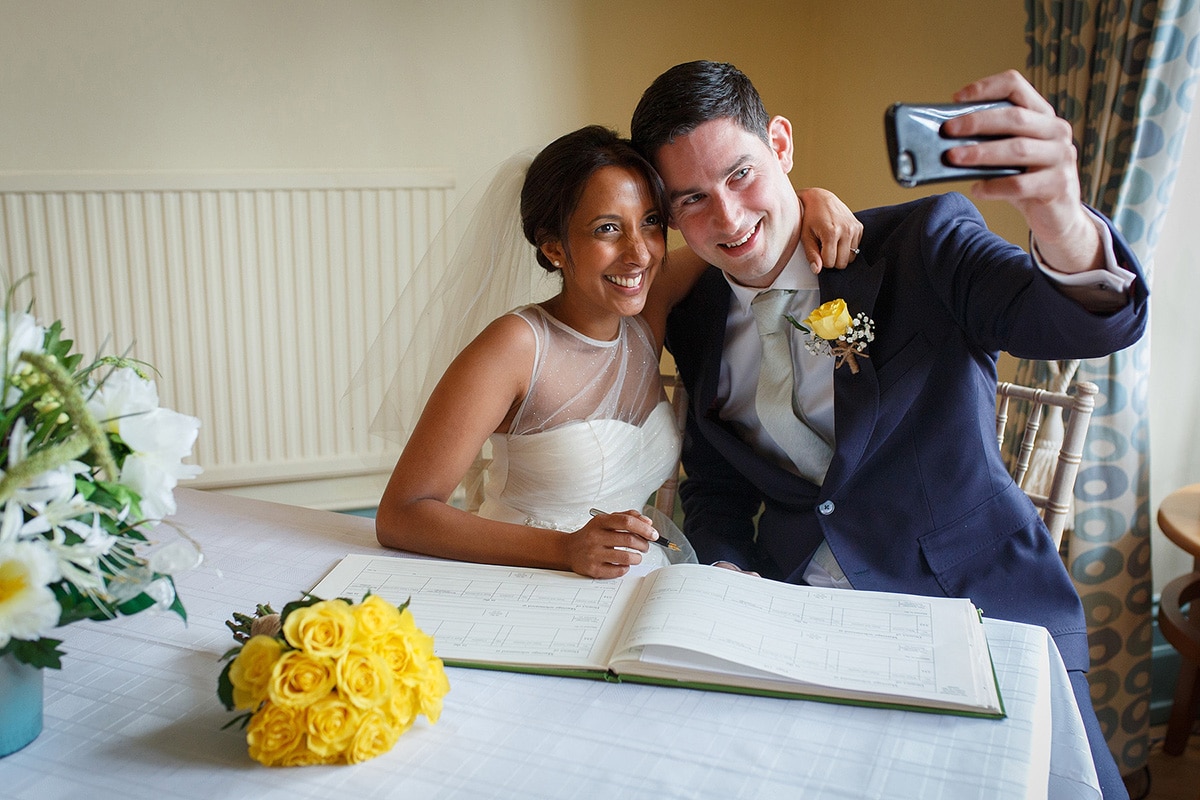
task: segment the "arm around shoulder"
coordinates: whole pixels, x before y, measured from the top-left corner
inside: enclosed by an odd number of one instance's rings
[[[709,265],[686,246],[671,251],[651,288],[641,314],[650,327],[657,346],[661,350],[665,337],[667,319],[671,311],[691,290]]]

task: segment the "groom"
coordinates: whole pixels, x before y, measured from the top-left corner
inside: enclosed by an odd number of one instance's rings
[[[685,531],[702,560],[780,580],[832,587],[968,597],[990,616],[1042,625],[1051,632],[1069,671],[1106,798],[1127,796],[1091,705],[1086,679],[1088,648],[1082,605],[1036,510],[1006,472],[993,435],[998,351],[1036,360],[1100,357],[1138,341],[1146,324],[1148,289],[1135,258],[1110,223],[1082,205],[1070,127],[1017,72],[984,78],[958,92],[955,101],[1008,98],[1017,108],[971,114],[944,124],[949,136],[1007,135],[1011,137],[949,151],[956,165],[1020,165],[1023,174],[978,183],[976,196],[1011,201],[1026,218],[1036,259],[988,231],[973,204],[954,193],[861,212],[861,253],[850,270],[813,272],[797,243],[802,210],[789,181],[794,141],[788,119],[767,116],[751,82],[727,63],[692,62],[669,69],[645,91],[631,122],[633,143],[654,162],[669,192],[671,222],[693,250],[714,265],[670,316],[667,340],[691,398],[683,454]],[[874,334],[850,364],[805,349],[806,335],[783,321],[784,314],[803,321],[818,304],[842,299],[850,316]]]

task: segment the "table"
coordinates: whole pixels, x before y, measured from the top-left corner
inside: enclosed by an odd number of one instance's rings
[[[214,696],[221,655],[233,644],[223,620],[260,602],[280,607],[313,585],[347,553],[380,554],[369,519],[181,489],[174,523],[194,537],[205,551],[204,565],[177,578],[178,588],[190,615],[186,626],[174,615],[148,613],[107,623],[83,623],[64,628],[64,669],[46,674],[45,731],[31,746],[0,761],[0,784],[6,797],[45,800],[52,798],[354,798],[843,797],[914,798],[1099,797],[1085,735],[1062,663],[1045,629],[991,619],[985,624],[1009,718],[999,721],[569,678],[448,668],[451,689],[438,725],[420,719],[390,752],[361,765],[270,769],[249,760],[242,731],[220,728],[231,718]]]

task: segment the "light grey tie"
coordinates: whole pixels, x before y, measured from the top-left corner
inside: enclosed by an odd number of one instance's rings
[[[806,422],[802,412],[796,407],[793,380],[793,362],[790,344],[792,325],[784,318],[793,290],[768,290],[758,294],[751,303],[762,345],[760,369],[755,401],[756,411],[763,428],[788,456],[801,476],[819,485],[823,482],[833,453],[830,447]]]
[[[756,296],[751,305],[762,344],[759,380],[756,393],[756,412],[764,429],[787,454],[801,476],[819,485],[823,482],[833,454],[829,444],[810,428],[795,403],[794,368],[790,345],[792,325],[784,317],[795,290],[767,290]],[[834,586],[846,585],[844,573],[826,542],[822,540],[811,561],[825,569]]]

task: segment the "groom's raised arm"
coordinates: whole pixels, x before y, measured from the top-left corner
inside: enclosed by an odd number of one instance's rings
[[[1127,304],[1139,269],[1131,254],[1118,259],[1108,222],[1082,204],[1077,159],[1070,123],[1056,115],[1054,109],[1017,70],[1010,70],[972,82],[953,96],[956,103],[1006,99],[1014,105],[960,116],[943,123],[942,133],[949,137],[999,137],[977,144],[950,148],[945,157],[959,166],[1020,166],[1022,174],[981,180],[972,186],[972,195],[978,199],[1009,201],[1020,211],[1030,229],[1033,254],[1040,267],[1057,283],[1060,290],[1093,312],[1111,312]]]

